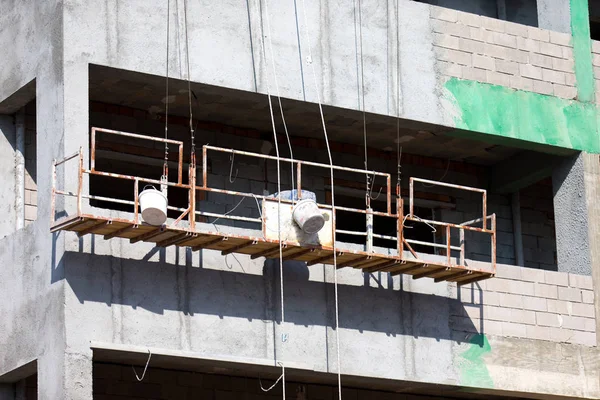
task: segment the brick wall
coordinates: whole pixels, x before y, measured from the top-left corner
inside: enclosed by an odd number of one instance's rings
[[[37,219],[37,174],[36,170],[37,166],[36,135],[36,118],[35,99],[25,107],[25,195],[25,225],[29,224]]]
[[[570,35],[537,28],[440,7],[432,6],[430,15],[434,34],[433,44],[440,74],[447,77],[454,77],[502,86],[570,99],[576,97],[573,50]]]
[[[600,41],[592,40],[592,58],[596,90],[596,101],[598,102],[600,99]]]
[[[250,399],[255,400],[282,399],[282,386],[280,381],[270,392],[265,392],[261,389],[258,377],[254,374],[250,377],[242,377],[207,374],[155,368],[148,368],[145,378],[141,383],[137,381],[131,366],[95,362],[93,368],[93,396],[95,400],[129,400],[148,399],[175,400],[198,399],[225,400]],[[286,398],[293,400],[336,400],[338,396],[336,385],[323,385],[299,383],[286,380]],[[348,388],[342,388],[342,397],[347,400],[395,399],[410,400],[445,400],[438,397],[405,395],[389,392]],[[262,382],[263,388],[269,388],[275,381],[263,378]],[[137,367],[137,372],[140,377],[143,367]]]
[[[596,325],[594,304],[594,296],[591,277],[550,271],[499,265],[496,278],[480,282],[475,285],[459,288],[458,298],[462,301],[451,306],[451,326],[454,331],[469,333],[482,333],[489,335],[512,337],[596,346]]]

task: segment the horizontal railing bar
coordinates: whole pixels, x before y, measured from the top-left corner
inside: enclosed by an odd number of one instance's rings
[[[474,188],[466,186],[459,185],[442,182],[425,179],[421,178],[417,178],[411,177],[410,180],[412,181],[430,184],[438,186],[442,186],[447,187],[454,188],[462,190],[477,192],[482,193],[488,192],[484,189]]]
[[[222,219],[228,219],[237,220],[256,223],[262,223],[262,219],[260,218],[254,218],[244,217],[232,215],[225,215],[214,213],[198,211],[196,211],[195,214],[198,215],[215,218]]]
[[[367,236],[367,234],[366,232],[350,231],[344,230],[340,230],[336,229],[336,233],[343,234],[359,236]]]
[[[479,218],[461,223],[460,225],[463,226],[467,226],[475,223],[482,222],[484,218],[480,217]],[[490,219],[494,216],[491,215],[487,215],[485,219]]]
[[[326,164],[298,160],[294,160],[287,158],[265,155],[248,152],[239,150],[229,149],[207,145],[202,147],[204,148],[220,152],[232,154],[237,154],[251,157],[282,161],[291,163],[318,167],[327,169],[331,169],[343,171],[352,172],[369,175],[383,176],[387,178],[391,174],[374,171],[344,167]]]
[[[59,161],[55,161],[54,165],[57,166],[62,164],[78,156],[80,152],[81,151],[78,151],[66,157]]]
[[[96,132],[100,132],[118,135],[128,137],[164,143],[183,145],[183,142],[176,140],[150,136],[131,133],[113,130],[101,128],[93,128]]]
[[[140,182],[151,183],[159,185],[164,185],[186,189],[188,189],[192,186],[186,184],[182,184],[169,182],[164,183],[159,180],[152,179],[148,178],[112,173],[98,171],[84,170],[83,173],[94,175],[104,176],[122,179],[129,180],[137,180]]]
[[[397,237],[385,235],[375,234],[371,235],[375,238],[386,240],[390,240],[395,241],[397,240]]]
[[[411,239],[405,239],[405,241],[414,244],[424,245],[427,246],[441,248],[447,249],[447,245],[445,244],[440,244],[415,240]],[[454,250],[460,251],[461,249],[460,247],[456,246],[450,246],[451,249]]]
[[[408,215],[404,219],[417,222],[427,223],[433,225],[445,226],[449,226],[457,229],[461,229],[478,232],[491,234],[495,232],[492,230],[467,226],[437,221],[419,218],[420,217],[412,217]]]

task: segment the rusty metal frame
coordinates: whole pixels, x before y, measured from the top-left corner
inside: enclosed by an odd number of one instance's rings
[[[184,183],[182,178],[183,158],[183,142],[112,130],[97,128],[91,128],[91,152],[89,169],[84,167],[83,149],[59,161],[54,160],[52,166],[51,223],[51,231],[66,229],[65,220],[55,221],[56,195],[77,197],[77,221],[71,221],[69,226],[80,223],[82,216],[82,199],[93,199],[132,205],[134,217],[129,227],[123,228],[124,232],[141,225],[139,209],[139,194],[140,182],[174,187],[188,190],[188,208],[167,207],[169,209],[183,212],[172,224],[157,228],[153,235],[157,235],[167,228],[182,229],[175,226],[187,216],[189,228],[175,240],[163,240],[160,245],[185,244],[187,236],[202,234],[195,231],[196,215],[228,219],[234,219],[265,224],[262,219],[196,211],[197,191],[255,198],[264,200],[268,196],[210,187],[208,180],[208,152],[218,152],[294,164],[296,168],[296,184],[299,198],[302,188],[303,166],[307,166],[372,176],[384,177],[386,182],[386,212],[336,206],[334,210],[330,204],[319,204],[320,208],[332,210],[332,212],[343,211],[394,218],[397,222],[397,236],[369,235],[363,232],[349,233],[396,241],[398,255],[391,260],[367,267],[371,270],[397,272],[402,273],[408,271],[397,267],[407,262],[425,265],[437,264],[436,269],[425,273],[419,271],[418,277],[438,274],[439,268],[465,268],[465,254],[464,231],[473,231],[491,235],[491,257],[492,271],[490,277],[496,273],[496,214],[487,215],[487,190],[411,177],[409,195],[409,214],[404,214],[404,200],[399,196],[397,188],[395,209],[392,213],[391,174],[386,173],[279,157],[206,145],[202,149],[202,181],[200,185],[196,185],[196,166],[194,154],[188,170],[188,182]],[[136,176],[107,172],[96,169],[96,132],[156,142],[174,144],[178,146],[178,173],[177,182],[164,181]],[[481,193],[483,214],[481,218],[457,224],[419,218],[414,213],[414,186],[415,182]],[[97,196],[83,193],[83,175],[93,175],[133,181],[134,201]],[[406,239],[404,233],[404,221],[418,222],[443,227],[446,240],[446,244],[422,242]],[[78,185],[76,194],[56,188],[57,167],[78,157]],[[445,249],[446,257],[444,262],[431,263],[421,260],[411,246],[411,242]],[[339,267],[368,265],[372,263],[370,253],[365,256],[339,265]],[[461,246],[451,246],[451,229],[459,229]],[[248,238],[247,244],[223,252],[232,252],[255,243],[254,239]],[[460,251],[459,263],[452,264],[452,251]],[[344,249],[321,247],[322,250],[342,252]],[[315,249],[294,251],[293,254],[307,254]],[[256,254],[256,256],[267,256],[271,253],[270,249]],[[323,255],[318,261],[331,259],[332,255]],[[84,229],[83,234],[95,231],[94,227]],[[406,248],[414,259],[405,259]],[[281,199],[282,203],[294,204],[294,201]],[[471,226],[478,223],[482,223],[482,227]],[[115,237],[115,234],[107,234],[107,238]],[[419,268],[409,265],[411,271]],[[136,237],[130,241],[144,240]],[[487,220],[492,221],[489,229]],[[197,248],[204,247],[200,244]]]

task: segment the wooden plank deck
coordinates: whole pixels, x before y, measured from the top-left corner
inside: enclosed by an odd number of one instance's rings
[[[138,224],[130,220],[109,218],[84,214],[79,216],[70,217],[57,221],[51,228],[51,233],[62,230],[75,232],[80,236],[91,234],[102,235],[106,240],[117,237],[127,239],[132,243],[141,242],[151,242],[160,247],[176,246],[191,247],[194,251],[204,249],[220,251],[224,254],[235,253],[249,255],[253,258],[263,257],[279,259],[279,242],[275,240],[216,232],[201,232],[170,226],[159,227],[143,224]],[[404,260],[396,256],[337,248],[337,268],[351,268],[360,269],[366,272],[387,272],[393,275],[403,274],[412,275],[413,279],[432,278],[435,282],[450,281],[462,285],[494,277],[492,272],[460,266],[448,266],[444,264],[414,259]],[[333,264],[333,248],[321,246],[302,246],[295,242],[282,242],[283,259],[301,261],[309,264]]]

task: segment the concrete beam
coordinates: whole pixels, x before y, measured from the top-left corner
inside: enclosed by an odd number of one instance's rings
[[[490,179],[490,191],[497,193],[511,193],[526,187],[552,175],[552,167],[563,158],[547,154],[529,151],[524,151],[496,165],[492,169]]]
[[[590,260],[592,267],[592,273],[594,292],[596,319],[596,326],[597,332],[600,332],[600,293],[600,203],[598,200],[600,197],[600,157],[596,154],[591,154],[583,153],[584,175],[584,180],[586,188],[586,200],[588,216],[590,222],[588,225],[588,230],[590,249]],[[598,343],[600,344],[600,335],[597,336]]]

